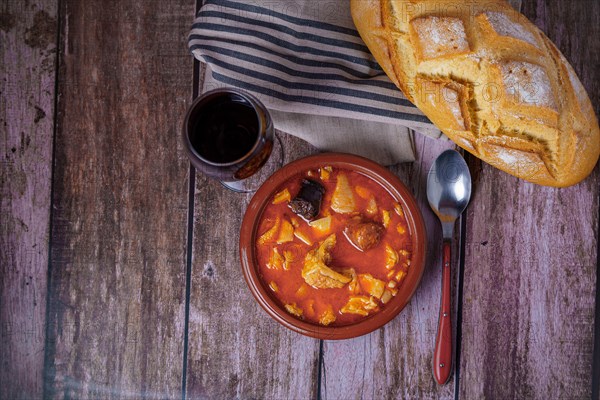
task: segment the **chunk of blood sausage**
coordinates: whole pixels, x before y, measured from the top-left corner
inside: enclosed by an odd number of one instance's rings
[[[289,204],[290,209],[296,214],[308,221],[314,220],[319,214],[322,200],[325,189],[321,184],[315,181],[307,179],[303,179],[301,188],[298,194]]]

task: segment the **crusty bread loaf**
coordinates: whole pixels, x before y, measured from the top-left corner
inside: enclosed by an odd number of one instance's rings
[[[600,132],[594,110],[587,94],[571,66],[550,40],[535,26],[503,0],[484,0],[464,2],[459,0],[352,0],[351,5],[354,22],[364,41],[387,74],[412,102],[418,107],[455,143],[485,161],[506,172],[537,184],[561,187],[577,184],[593,171],[600,152]]]

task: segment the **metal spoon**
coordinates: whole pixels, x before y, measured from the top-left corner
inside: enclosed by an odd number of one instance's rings
[[[430,206],[442,223],[443,233],[443,252],[442,291],[439,320],[433,362],[433,373],[438,384],[445,384],[449,379],[452,366],[452,326],[450,313],[451,307],[451,242],[455,221],[466,208],[471,196],[471,178],[467,164],[458,151],[448,150],[442,153],[435,161],[430,170],[427,183],[427,195]]]

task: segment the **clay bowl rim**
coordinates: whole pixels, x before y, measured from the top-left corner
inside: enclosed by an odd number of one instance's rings
[[[321,153],[294,161],[284,166],[265,181],[252,198],[245,213],[241,227],[239,249],[244,278],[254,298],[265,311],[275,320],[292,331],[314,338],[328,340],[348,339],[364,335],[379,329],[396,317],[406,306],[416,291],[424,273],[427,242],[425,226],[421,211],[412,193],[393,173],[384,167],[368,159],[358,156],[341,153]],[[382,310],[354,324],[342,326],[320,326],[296,318],[285,311],[272,296],[259,275],[256,262],[254,246],[257,235],[258,222],[269,200],[281,184],[300,172],[325,165],[357,171],[373,179],[385,188],[403,207],[411,236],[413,251],[409,271],[397,294]]]

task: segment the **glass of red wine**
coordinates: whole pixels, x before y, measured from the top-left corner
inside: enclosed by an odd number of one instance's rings
[[[265,106],[254,96],[244,91],[232,88],[222,88],[205,93],[196,99],[189,108],[184,120],[183,131],[183,143],[192,164],[196,170],[211,178],[218,180],[227,188],[237,192],[247,193],[257,190],[264,180],[283,165],[283,153],[280,141],[275,134],[271,118]]]

